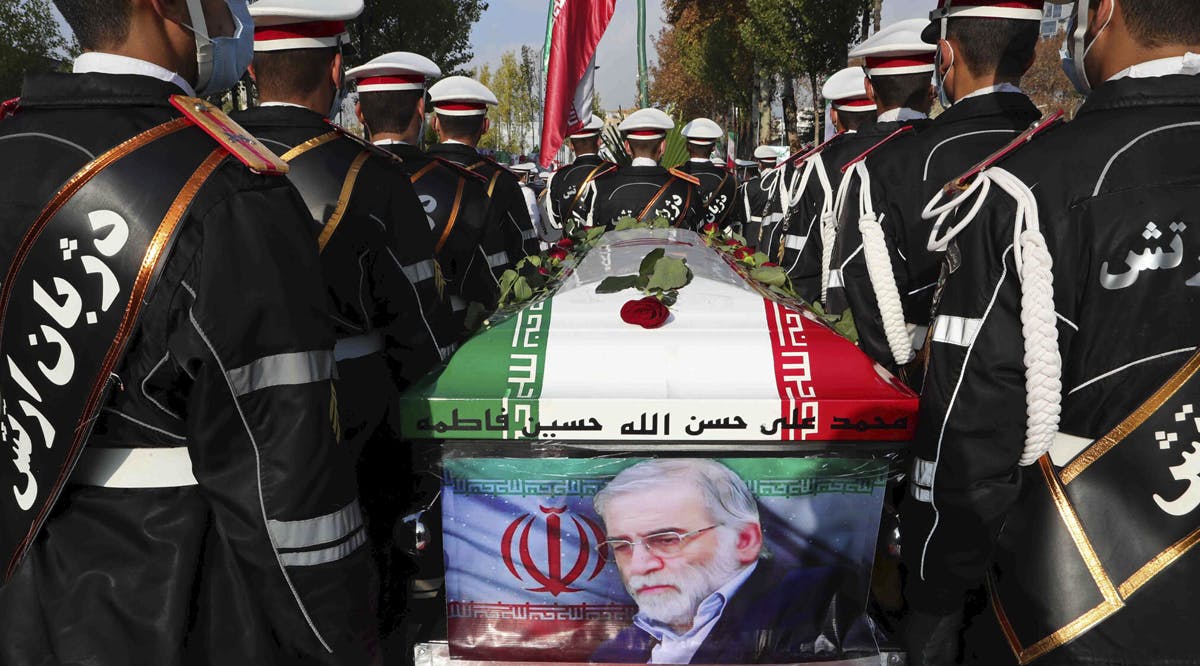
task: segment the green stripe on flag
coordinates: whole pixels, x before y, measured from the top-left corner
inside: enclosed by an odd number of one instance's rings
[[[423,381],[406,392],[401,401],[402,433],[410,439],[522,439],[521,430],[538,422],[538,403],[546,370],[545,359],[551,319],[551,300],[546,299],[529,306],[492,328],[468,341],[455,355],[444,371],[434,379]],[[478,396],[493,396],[482,400]]]
[[[463,495],[592,497],[621,471],[647,458],[566,458],[544,459],[506,458],[479,459],[447,459],[444,464],[448,479],[456,494]],[[882,460],[866,460],[821,458],[717,459],[745,480],[753,494],[759,497],[795,497],[818,494],[869,494],[886,484],[887,462]]]

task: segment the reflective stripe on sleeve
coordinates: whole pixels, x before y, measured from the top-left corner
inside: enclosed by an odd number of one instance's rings
[[[268,521],[268,529],[277,547],[281,549],[290,549],[309,548],[345,538],[362,525],[362,517],[358,500],[356,499],[349,504],[334,512],[314,518],[294,521],[283,521],[272,519]]]
[[[385,346],[384,338],[380,332],[375,329],[364,334],[340,339],[335,344],[334,354],[336,362],[364,357],[382,351]]]
[[[279,386],[306,384],[331,379],[334,375],[335,360],[332,350],[286,353],[264,357],[238,368],[231,369],[227,373],[229,381],[238,397],[261,389]]]
[[[529,240],[538,237],[537,231],[534,229],[522,230],[522,238],[525,240]]]
[[[415,284],[433,278],[435,274],[434,260],[430,259],[413,264],[402,266],[402,270],[405,274],[409,281]]]
[[[494,268],[498,266],[504,265],[509,263],[509,257],[506,251],[501,251],[496,253],[487,255],[486,257],[489,267]]]
[[[785,248],[795,250],[802,252],[808,241],[808,236],[788,235],[785,238]]]
[[[327,564],[345,558],[365,543],[367,537],[365,530],[360,530],[346,541],[325,549],[296,552],[280,553],[280,560],[284,566],[313,566]]]
[[[832,289],[835,288],[843,288],[842,273],[840,269],[833,269],[829,271],[828,288]]]
[[[934,332],[932,337],[933,341],[963,347],[969,347],[975,339],[982,324],[983,320],[978,318],[968,318],[946,315],[939,315],[934,322]]]
[[[928,503],[932,501],[932,491],[936,469],[936,465],[933,461],[929,461],[919,458],[915,458],[914,461],[912,482],[910,486],[912,495],[916,500]]]

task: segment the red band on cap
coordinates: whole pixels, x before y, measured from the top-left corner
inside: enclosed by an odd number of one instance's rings
[[[270,26],[266,26],[255,29],[255,41],[269,41],[285,39],[308,38],[322,38],[336,36],[346,32],[345,21],[315,21],[309,22]]]
[[[894,69],[910,67],[931,66],[935,63],[934,52],[927,54],[920,54],[895,57],[865,57],[865,65],[868,70],[883,69]]]
[[[365,77],[358,80],[359,86],[376,85],[389,85],[412,84],[424,85],[425,77],[421,75],[388,75],[386,76],[377,76]]]
[[[868,107],[875,106],[875,102],[868,98],[863,97],[861,98],[855,98],[840,100],[835,100],[833,103],[838,106],[847,107]]]
[[[434,106],[438,109],[450,111],[469,111],[486,110],[486,104],[482,103],[476,103],[457,101],[447,101],[445,102],[435,102]]]
[[[660,129],[635,129],[627,132],[627,135],[632,136],[642,136],[651,137],[664,134],[666,130]]]
[[[938,8],[943,9],[948,6],[952,8],[961,7],[989,7],[1015,9],[1035,9],[1040,12],[1043,7],[1043,0],[939,0]]]

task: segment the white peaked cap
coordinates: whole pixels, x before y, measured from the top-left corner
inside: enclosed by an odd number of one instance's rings
[[[685,125],[682,130],[682,134],[689,142],[701,144],[708,143],[712,143],[723,137],[723,129],[716,123],[710,119],[706,118],[696,118]]]
[[[570,134],[568,138],[575,139],[580,139],[587,138],[598,135],[604,127],[604,122],[597,114],[592,114],[589,120],[584,126],[574,133]]]
[[[779,150],[773,146],[765,145],[760,145],[753,151],[753,157],[757,160],[778,160],[779,156]]]
[[[821,95],[832,104],[835,109],[842,111],[864,112],[876,110],[876,105],[867,97],[864,82],[864,73],[862,67],[848,67],[836,73],[827,80],[821,90]]]
[[[937,47],[924,41],[920,35],[929,22],[925,19],[909,19],[888,25],[867,40],[850,51],[849,58],[863,57],[865,61],[864,68],[869,76],[897,75],[930,72],[934,71],[934,55]]]
[[[359,93],[413,90],[424,90],[427,80],[441,77],[440,67],[427,58],[418,54],[406,52],[392,52],[380,56],[362,65],[351,69],[346,74],[348,80],[357,80]]]
[[[363,10],[363,0],[259,0],[249,5],[249,12],[254,19],[255,28],[254,51],[259,52],[285,50],[334,47],[350,42],[345,23],[359,16]]]
[[[618,129],[627,139],[635,139],[650,140],[664,138],[669,130],[673,129],[675,125],[673,120],[665,113],[658,109],[652,108],[644,108],[633,112],[619,124]]]
[[[498,101],[493,92],[481,83],[468,77],[455,75],[445,78],[432,85],[428,90],[430,98],[437,113],[444,115],[465,116],[486,115],[488,105],[497,105]]]

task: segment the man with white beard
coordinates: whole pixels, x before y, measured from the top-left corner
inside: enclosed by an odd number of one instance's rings
[[[625,587],[639,608],[633,624],[599,647],[590,658],[595,662],[684,664],[691,663],[781,663],[838,651],[833,600],[837,579],[828,567],[783,571],[766,557],[757,503],[746,484],[734,471],[715,461],[702,459],[658,459],[641,462],[619,473],[594,499],[594,507],[606,526],[606,545],[620,572]]]

